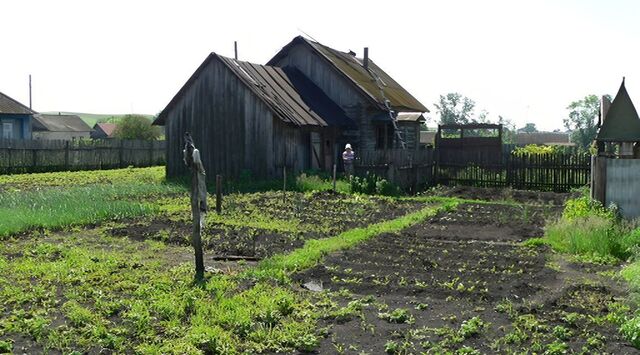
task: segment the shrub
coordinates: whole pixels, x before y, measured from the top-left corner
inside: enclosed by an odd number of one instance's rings
[[[375,194],[389,196],[396,196],[400,194],[400,189],[385,179],[374,174],[368,173],[363,177],[354,176],[351,180],[351,193],[357,193],[373,195]]]
[[[518,154],[551,154],[558,153],[558,147],[554,146],[530,144],[523,147],[516,147],[513,151],[513,153]]]

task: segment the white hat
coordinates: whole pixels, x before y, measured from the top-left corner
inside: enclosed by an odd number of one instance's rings
[[[345,145],[345,150],[348,149],[352,149],[351,145],[348,143]]]

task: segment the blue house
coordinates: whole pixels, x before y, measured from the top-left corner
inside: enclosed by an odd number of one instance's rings
[[[0,139],[32,139],[32,125],[33,115],[38,113],[6,95],[0,92]]]

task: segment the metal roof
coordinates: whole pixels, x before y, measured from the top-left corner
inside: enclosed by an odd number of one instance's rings
[[[39,131],[58,132],[89,132],[92,130],[90,126],[85,123],[78,115],[65,115],[43,114],[34,115],[33,126],[33,131],[35,132]]]
[[[348,79],[365,95],[383,108],[385,98],[389,100],[392,107],[398,110],[422,112],[429,112],[429,110],[369,58],[368,63],[368,69],[365,69],[361,58],[357,58],[351,54],[339,51],[307,39],[301,36],[297,36],[269,61],[266,65],[275,65],[288,51],[291,47],[299,43],[304,43],[312,48],[330,63],[343,75]],[[384,98],[375,79],[376,76],[380,78],[382,83]]]
[[[347,116],[341,108],[331,100],[314,84],[296,69],[267,66],[240,61],[212,53],[192,76],[153,123],[162,126],[169,111],[180,99],[186,90],[212,60],[219,60],[229,69],[260,99],[281,119],[285,122],[301,126],[337,126],[352,127],[356,124]]]
[[[621,86],[609,109],[597,134],[596,140],[601,141],[626,142],[635,142],[640,141],[640,119],[636,110],[626,89],[624,79],[623,80]]]
[[[33,114],[38,113],[30,109],[26,106],[22,104],[8,96],[0,92],[0,113],[9,114]]]

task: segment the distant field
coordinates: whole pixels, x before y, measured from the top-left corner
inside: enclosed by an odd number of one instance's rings
[[[101,114],[81,113],[75,112],[53,111],[48,112],[41,112],[47,114],[56,114],[77,115],[83,119],[89,126],[93,127],[94,124],[99,121],[114,120],[118,120],[127,114]],[[150,119],[154,117],[153,115],[145,114],[140,114]]]

